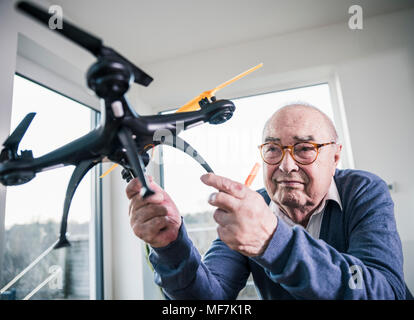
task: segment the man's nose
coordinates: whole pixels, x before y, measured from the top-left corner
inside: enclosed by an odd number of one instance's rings
[[[289,173],[293,171],[298,171],[299,168],[297,164],[294,160],[289,149],[288,148],[285,152],[285,154],[279,166],[279,168],[282,172],[287,173]]]

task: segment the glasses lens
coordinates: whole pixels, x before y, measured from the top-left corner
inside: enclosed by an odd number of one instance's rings
[[[261,150],[264,161],[270,164],[274,164],[278,163],[281,159],[283,154],[282,150],[278,145],[271,143],[270,143],[263,145],[263,146]]]
[[[309,143],[299,143],[294,146],[294,151],[293,149],[295,159],[299,162],[305,164],[310,163],[314,161],[317,155],[317,148],[313,145]]]

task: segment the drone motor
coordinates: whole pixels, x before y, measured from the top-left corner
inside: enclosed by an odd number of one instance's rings
[[[6,186],[14,186],[24,184],[32,180],[35,176],[35,172],[31,171],[18,171],[0,176],[0,183]]]

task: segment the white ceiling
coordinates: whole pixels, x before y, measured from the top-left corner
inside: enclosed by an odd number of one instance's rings
[[[360,4],[366,17],[414,7],[414,0],[264,0],[211,0],[207,1],[195,0],[126,0],[119,1],[109,0],[46,0],[51,4],[57,4],[62,7],[64,17],[85,30],[103,39],[105,44],[114,48],[138,65],[150,64],[176,57],[210,49],[224,47],[281,34],[343,22],[350,18],[348,8],[354,4]]]

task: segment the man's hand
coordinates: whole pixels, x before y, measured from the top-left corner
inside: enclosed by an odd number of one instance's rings
[[[176,206],[167,193],[149,177],[150,187],[156,193],[143,200],[139,193],[142,186],[137,177],[128,183],[126,190],[127,197],[130,201],[129,211],[130,223],[135,235],[146,242],[153,247],[163,247],[176,240],[181,224],[181,218]]]
[[[227,244],[230,248],[239,252],[247,256],[254,256],[261,255],[265,250],[277,226],[277,218],[266,204],[261,195],[240,183],[231,180],[214,174],[209,173],[201,176],[202,182],[209,186],[216,188],[219,192],[211,195],[209,199],[209,203],[218,208],[214,213],[214,219],[219,225],[217,229],[220,239]]]

